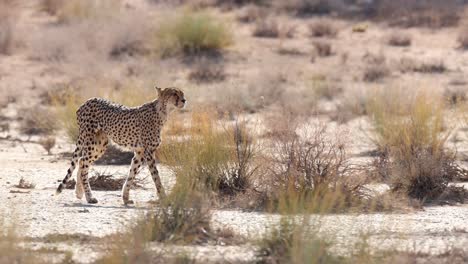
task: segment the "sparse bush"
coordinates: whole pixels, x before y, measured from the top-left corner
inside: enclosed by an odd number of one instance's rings
[[[45,137],[39,140],[39,144],[47,151],[48,155],[51,155],[51,150],[55,145],[56,141],[55,137],[51,136],[47,136],[49,137]]]
[[[309,30],[311,34],[311,36],[316,37],[334,37],[336,36],[338,31],[335,27],[333,23],[329,20],[324,19],[320,19],[320,20],[314,22],[309,25]]]
[[[241,22],[245,23],[249,23],[254,22],[260,19],[263,19],[267,17],[268,11],[266,8],[262,8],[254,5],[251,5],[246,7],[238,17],[237,19]]]
[[[317,53],[320,57],[325,57],[330,56],[333,54],[332,51],[332,47],[330,43],[329,42],[321,41],[315,41],[314,43],[313,41],[313,46],[314,46]]]
[[[401,72],[408,72],[429,73],[443,73],[447,71],[447,69],[443,61],[441,60],[435,60],[422,62],[418,62],[413,59],[404,57],[400,61],[400,65],[399,67]]]
[[[363,76],[363,80],[367,82],[375,82],[380,80],[389,75],[389,70],[386,66],[386,65],[381,64],[377,65],[370,65],[365,68]]]
[[[325,126],[319,124],[318,128],[306,129],[303,134],[297,134],[294,127],[290,128],[284,133],[273,140],[273,152],[268,167],[272,177],[270,202],[271,210],[284,213],[311,212],[336,212],[350,210],[354,207],[362,206],[366,203],[362,191],[363,180],[358,180],[356,172],[350,165],[345,150],[344,144],[337,139],[326,138]]]
[[[376,137],[375,141],[381,154],[374,163],[378,175],[389,183],[394,192],[403,193],[411,198],[427,201],[437,199],[447,188],[449,182],[456,176],[454,155],[444,147],[449,133],[444,131],[443,104],[440,99],[421,92],[413,96],[398,91],[378,93],[369,103],[368,107],[372,120]]]
[[[411,37],[408,35],[401,32],[394,32],[388,36],[388,40],[387,41],[389,45],[394,46],[402,47],[406,47],[411,45]]]
[[[189,74],[188,79],[193,80],[199,83],[203,83],[218,82],[226,80],[226,74],[224,71],[224,66],[216,63],[212,63],[207,60],[201,60],[194,64],[194,68]]]
[[[318,14],[326,14],[337,8],[339,4],[337,3],[340,1],[320,0],[291,0],[289,1],[277,0],[272,3],[276,8],[282,10],[286,10],[300,16]]]
[[[357,117],[367,115],[368,92],[370,92],[362,89],[354,89],[352,90],[347,90],[341,97],[337,105],[336,113],[332,116],[332,120],[335,120],[339,122],[347,122]]]
[[[23,178],[22,177],[17,185],[14,185],[14,187],[22,189],[33,189],[35,188],[35,184],[31,182],[27,181]]]
[[[53,112],[49,109],[42,107],[37,106],[32,108],[26,108],[21,111],[22,115],[20,121],[20,131],[25,134],[30,135],[41,134],[50,135],[54,133],[58,128],[58,123],[57,123]]]
[[[12,53],[16,40],[16,31],[15,27],[16,27],[18,11],[17,9],[18,1],[14,0],[0,0],[0,54],[4,54],[8,55]]]
[[[343,91],[342,87],[330,80],[328,80],[323,76],[315,76],[310,80],[310,84],[313,90],[316,97],[321,99],[332,100],[339,94]]]
[[[383,54],[379,54],[377,55],[368,53],[364,55],[364,59],[367,63],[364,70],[363,76],[363,80],[369,82],[375,82],[380,80],[389,75],[390,73],[389,67],[387,65],[385,56]]]
[[[264,37],[275,38],[279,37],[280,33],[280,29],[277,21],[270,18],[256,22],[254,30],[253,35],[257,37]]]
[[[467,101],[466,89],[463,87],[459,87],[455,88],[451,88],[445,89],[445,90],[443,95],[445,99],[450,105],[455,106],[463,103]]]
[[[182,53],[189,55],[198,54],[202,52],[219,52],[233,43],[233,39],[231,31],[227,24],[214,16],[204,11],[185,11],[184,13],[171,18],[159,25],[154,37],[154,45],[157,52],[162,56],[170,56]]]
[[[41,10],[51,15],[57,15],[57,14],[61,8],[62,8],[65,1],[61,0],[41,0],[40,5],[40,10]]]
[[[268,17],[270,18],[263,19],[256,22],[254,30],[253,35],[257,37],[276,38],[291,38],[293,37],[295,32],[295,28],[288,25],[280,25],[278,21],[272,17]]]

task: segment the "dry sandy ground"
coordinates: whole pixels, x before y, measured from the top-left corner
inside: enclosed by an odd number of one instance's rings
[[[75,198],[73,190],[66,190],[59,196],[53,196],[58,181],[62,178],[68,167],[68,161],[45,155],[40,146],[33,144],[22,144],[3,141],[0,145],[0,159],[2,163],[0,170],[0,199],[5,202],[0,203],[0,211],[5,212],[4,216],[9,223],[13,220],[21,236],[29,238],[29,242],[22,245],[35,249],[54,248],[60,252],[70,252],[76,262],[90,262],[99,257],[104,246],[100,238],[119,231],[151,208],[151,202],[157,199],[150,177],[146,180],[145,189],[138,189],[131,193],[137,205],[127,207],[123,205],[118,191],[95,191],[95,196],[100,202],[96,205],[89,205]],[[466,249],[468,245],[468,205],[438,206],[428,207],[423,210],[407,213],[381,214],[347,214],[319,216],[311,216],[312,229],[325,234],[335,242],[334,250],[341,254],[347,254],[353,243],[360,242],[365,236],[372,250],[398,248],[396,249],[435,254],[442,253],[454,248]],[[226,226],[232,228],[237,233],[254,238],[267,231],[267,227],[278,222],[280,216],[261,213],[243,212],[236,210],[219,210],[214,212],[212,221],[217,226]],[[164,247],[153,243],[152,247],[155,252],[187,252],[198,259],[215,260],[246,261],[254,259],[254,248],[248,246]],[[118,176],[126,174],[128,166],[94,166],[95,171],[111,173]],[[34,189],[18,189],[14,187],[21,177],[36,184]],[[75,235],[62,242],[47,242],[47,235],[62,234]],[[170,186],[173,181],[170,171],[160,166],[161,175],[166,186]],[[59,144],[61,151],[72,150],[71,145]],[[149,171],[143,170],[139,177],[147,177]],[[79,239],[90,236],[92,239]]]

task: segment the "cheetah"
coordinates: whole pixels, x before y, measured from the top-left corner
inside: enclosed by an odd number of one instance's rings
[[[93,98],[86,101],[76,112],[79,131],[76,147],[67,174],[58,187],[56,193],[60,194],[77,166],[78,166],[77,178],[75,192],[77,198],[82,199],[84,193],[88,203],[93,204],[99,202],[93,197],[88,178],[88,171],[93,163],[103,155],[110,140],[122,147],[130,149],[135,153],[132,159],[130,171],[123,186],[122,193],[122,198],[125,205],[134,203],[129,198],[129,191],[140,168],[146,161],[160,199],[165,197],[165,193],[156,165],[156,150],[161,143],[161,130],[167,119],[168,112],[173,108],[184,108],[186,103],[185,95],[180,89],[173,87],[163,89],[156,87],[158,98],[150,102],[137,107],[128,107],[99,98]]]

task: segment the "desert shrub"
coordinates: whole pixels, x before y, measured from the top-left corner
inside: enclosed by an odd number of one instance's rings
[[[243,9],[241,13],[237,18],[238,21],[245,23],[249,23],[257,21],[257,20],[266,18],[268,14],[268,10],[266,8],[262,8],[254,5],[250,5]]]
[[[363,78],[364,81],[371,82],[375,82],[380,80],[386,77],[390,74],[390,70],[387,64],[385,56],[382,54],[374,54],[368,53],[363,56],[363,58],[367,64],[364,69]]]
[[[64,2],[63,0],[43,0],[41,1],[40,2],[40,10],[45,12],[51,15],[56,15],[62,7]]]
[[[18,1],[14,0],[1,0],[0,3],[0,54],[11,54],[15,45],[16,39],[16,31],[15,27],[16,25],[18,12],[17,7]]]
[[[380,80],[389,75],[389,70],[385,65],[381,64],[377,65],[371,65],[367,66],[364,70],[363,76],[363,80],[367,82],[375,82]]]
[[[202,52],[219,52],[233,43],[233,37],[230,28],[225,22],[205,11],[185,11],[184,13],[168,19],[159,25],[154,36],[154,47],[161,56],[168,56],[175,55],[180,53],[189,55],[198,54]]]
[[[194,64],[194,68],[189,74],[188,79],[195,81],[199,83],[203,83],[218,82],[226,80],[226,74],[224,70],[224,66],[221,64],[211,62],[207,60],[200,60]]]
[[[433,60],[420,62],[416,61],[413,59],[404,57],[400,61],[400,66],[399,64],[400,71],[405,72],[429,73],[443,73],[447,71],[447,68],[442,60]]]
[[[258,166],[254,161],[257,154],[257,146],[252,136],[242,123],[237,122],[232,126],[221,128],[214,117],[207,112],[193,112],[191,120],[191,126],[186,140],[172,140],[161,146],[159,150],[161,161],[174,169],[178,180],[174,188],[178,188],[179,181],[185,185],[188,181],[194,189],[208,194],[214,197],[222,198],[226,196],[233,196],[244,192],[249,188]]]
[[[273,5],[280,10],[285,10],[293,13],[300,16],[318,14],[325,14],[329,13],[333,10],[337,9],[339,6],[339,1],[321,0],[295,0],[287,1],[277,0],[273,1]]]
[[[279,24],[278,20],[275,19],[271,17],[265,19],[263,19],[256,22],[255,27],[253,33],[253,35],[257,37],[276,38],[291,38],[293,37],[295,32],[295,28],[285,24],[281,25]]]
[[[311,87],[313,90],[316,97],[321,99],[332,100],[343,91],[342,87],[330,80],[329,80],[324,76],[319,75],[317,76],[313,76],[308,82],[308,83]]]
[[[333,54],[332,49],[332,47],[330,43],[325,41],[314,41],[313,44],[317,54],[321,57],[325,57],[330,56]]]
[[[39,140],[39,144],[46,150],[48,155],[51,155],[51,149],[55,146],[56,142],[56,138],[52,136],[48,136],[44,137]]]
[[[47,108],[37,106],[32,108],[26,108],[21,110],[22,113],[20,121],[20,126],[19,128],[21,132],[28,135],[43,134],[50,135],[54,133],[59,127],[59,125],[56,120],[53,111]]]
[[[447,150],[445,146],[449,132],[444,131],[443,104],[439,98],[419,91],[414,97],[400,91],[388,92],[381,92],[369,101],[368,109],[374,127],[375,141],[381,154],[374,163],[378,175],[388,182],[394,192],[402,193],[416,199],[423,200],[430,200],[438,198],[447,188],[449,181],[455,177],[455,156]]]
[[[238,237],[229,229],[219,229],[211,227],[211,214],[207,199],[205,195],[192,189],[188,181],[186,182],[177,193],[173,192],[167,197],[163,201],[159,201],[159,205],[145,215],[141,217],[123,233],[112,236],[108,243],[111,249],[105,256],[95,263],[193,263],[193,260],[185,256],[178,254],[167,254],[167,252],[156,252],[148,247],[149,242],[160,242],[165,244],[190,245],[229,245],[236,244],[242,241],[242,238]]]
[[[346,153],[344,144],[337,139],[326,137],[326,128],[323,124],[316,127],[318,128],[304,129],[300,136],[293,128],[289,128],[272,140],[273,153],[269,159],[268,166],[272,179],[270,204],[271,210],[286,213],[309,211],[320,212],[343,211],[363,205],[362,187],[363,179],[358,180],[358,171],[350,165]]]
[[[408,35],[401,32],[393,32],[388,36],[387,43],[392,46],[404,47],[412,45],[411,44],[411,37]]]
[[[309,31],[312,37],[334,37],[336,36],[338,31],[335,27],[333,23],[329,20],[323,19],[321,19],[314,22],[309,25]]]
[[[14,185],[14,187],[22,189],[34,189],[36,185],[33,183],[26,180],[22,177],[20,178],[22,179],[20,179],[18,184]]]
[[[463,87],[457,86],[459,87],[445,89],[443,94],[444,98],[450,105],[455,106],[462,104],[467,101],[466,89]]]
[[[335,120],[339,122],[347,122],[357,117],[366,115],[367,113],[368,94],[369,92],[365,90],[361,89],[353,89],[346,91],[341,95],[337,104],[337,108],[335,113],[331,116],[332,120]]]

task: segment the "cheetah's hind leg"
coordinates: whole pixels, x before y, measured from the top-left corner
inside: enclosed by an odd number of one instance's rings
[[[99,131],[96,135],[93,142],[97,142],[93,145],[94,150],[88,162],[93,163],[102,156],[105,152],[107,148],[109,141],[106,135],[101,131]],[[85,188],[83,184],[83,180],[81,176],[81,173],[77,173],[77,177],[75,189],[75,194],[78,199],[82,199],[85,191]]]

